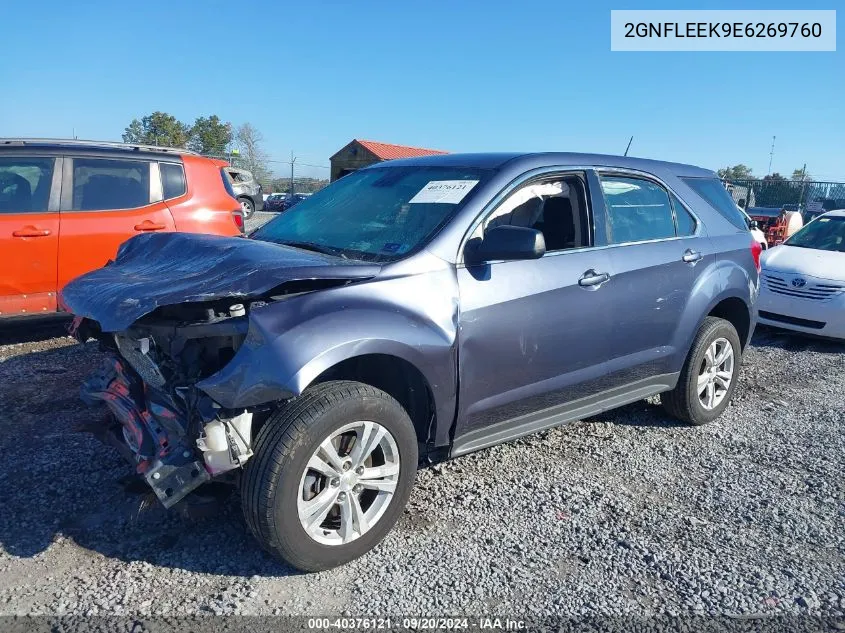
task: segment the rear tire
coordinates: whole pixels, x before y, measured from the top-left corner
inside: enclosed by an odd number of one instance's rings
[[[255,211],[255,206],[252,200],[246,197],[241,197],[238,199],[241,204],[244,219],[248,219],[251,218]]]
[[[680,375],[678,383],[674,389],[661,395],[662,405],[671,416],[693,425],[702,425],[717,419],[728,405],[736,388],[741,362],[741,344],[735,328],[729,321],[708,315],[702,324],[694,340]]]
[[[350,381],[333,381],[317,385],[283,406],[270,417],[257,434],[252,459],[246,464],[241,482],[242,506],[250,531],[267,551],[296,568],[305,571],[320,571],[343,564],[361,556],[377,545],[397,521],[410,495],[416,475],[418,454],[416,432],[405,410],[389,395],[368,385]]]

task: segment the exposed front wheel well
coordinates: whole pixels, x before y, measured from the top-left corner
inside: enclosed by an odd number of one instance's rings
[[[746,303],[742,300],[738,298],[727,298],[718,303],[710,312],[708,316],[718,317],[729,321],[735,328],[739,337],[743,350],[747,344],[750,327],[750,312]]]
[[[345,360],[328,369],[315,379],[312,385],[330,381],[347,380],[363,383],[384,391],[398,401],[408,414],[412,421],[420,444],[426,444],[430,434],[436,431],[435,409],[431,390],[425,378],[419,370],[409,362],[395,356],[383,354],[368,354]]]

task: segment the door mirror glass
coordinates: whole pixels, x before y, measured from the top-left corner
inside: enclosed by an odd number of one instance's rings
[[[507,225],[500,225],[487,230],[482,239],[471,240],[467,245],[465,256],[467,263],[479,263],[500,260],[517,260],[536,259],[542,257],[546,251],[545,242],[542,232],[536,229]]]

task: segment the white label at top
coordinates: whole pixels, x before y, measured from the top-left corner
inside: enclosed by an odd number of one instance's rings
[[[455,204],[460,203],[463,199],[479,181],[477,180],[443,180],[439,181],[431,181],[424,186],[408,203],[438,203]]]
[[[720,10],[706,9],[698,10],[611,10],[611,51],[836,51],[836,11],[800,9],[790,10]]]

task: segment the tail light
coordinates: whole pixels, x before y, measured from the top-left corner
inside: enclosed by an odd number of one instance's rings
[[[232,218],[234,223],[241,233],[245,233],[245,227],[244,220],[242,212],[239,210],[237,211],[232,211]]]
[[[758,273],[761,272],[761,261],[760,261],[763,248],[761,244],[757,240],[752,238],[751,249],[753,259]]]

